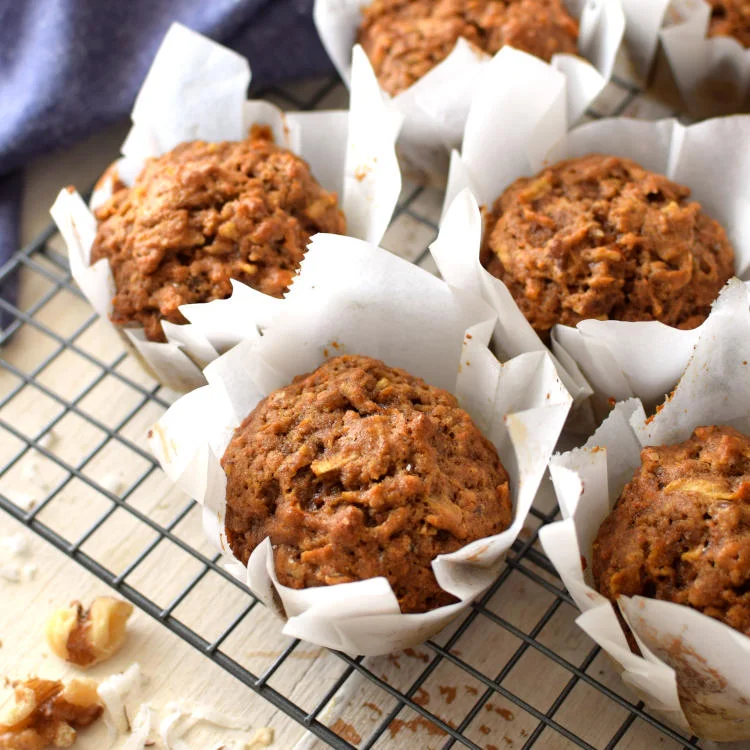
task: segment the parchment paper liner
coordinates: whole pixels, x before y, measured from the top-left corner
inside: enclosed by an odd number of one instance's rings
[[[648,84],[651,72],[662,95],[669,96],[675,86],[682,100],[673,103],[677,108],[686,109],[696,119],[750,110],[750,50],[733,37],[708,37],[711,6],[702,0],[622,0],[626,21],[625,38],[632,62],[642,85]]]
[[[685,606],[641,597],[620,597],[619,606],[643,653],[643,658],[631,653],[611,603],[592,588],[590,557],[593,541],[600,525],[640,462],[639,452],[644,445],[674,444],[686,440],[697,425],[730,425],[750,435],[750,286],[735,279],[729,283],[715,304],[714,312],[703,328],[691,361],[672,396],[649,422],[638,399],[620,402],[583,448],[554,456],[549,467],[564,520],[543,528],[539,534],[545,550],[583,614],[576,621],[621,667],[623,679],[650,708],[684,729],[705,738],[722,741],[750,739],[750,675],[747,668],[750,651],[750,639],[722,623]],[[589,562],[583,571],[580,554]]]
[[[474,102],[467,121],[462,153],[453,152],[443,218],[439,236],[431,249],[444,280],[470,294],[481,294],[499,316],[493,341],[506,356],[544,347],[522,314],[503,283],[485,271],[480,263],[481,217],[476,205],[491,207],[497,197],[518,177],[534,175],[547,164],[594,152],[626,157],[691,188],[692,198],[700,202],[704,210],[723,225],[735,250],[735,271],[740,278],[750,278],[750,129],[750,115],[718,118],[686,127],[672,119],[648,122],[624,118],[599,120],[568,131],[564,101],[565,77],[527,54],[503,49],[487,69],[493,80],[487,96]],[[572,394],[583,399],[587,380],[596,394],[592,401],[597,413],[606,408],[608,401],[639,397],[649,409],[673,388],[685,368],[703,327],[685,332],[658,322],[632,322],[584,320],[574,328],[557,324],[551,333],[552,350],[566,371],[560,374]],[[530,100],[525,93],[531,89],[536,93]]]
[[[150,433],[150,446],[171,479],[203,504],[205,533],[227,554],[231,553],[224,534],[225,480],[219,461],[234,429],[264,395],[320,365],[327,357],[349,352],[370,355],[422,377],[432,384],[455,392],[480,429],[493,441],[511,478],[514,519],[511,527],[499,535],[479,540],[454,553],[436,558],[432,565],[440,585],[461,601],[425,614],[403,614],[385,577],[347,584],[296,590],[278,584],[268,538],[253,552],[244,575],[248,587],[285,620],[284,634],[351,653],[382,654],[416,644],[435,634],[491,585],[503,563],[504,555],[520,531],[572,401],[556,375],[550,357],[542,352],[527,353],[501,365],[486,347],[495,320],[492,311],[479,300],[469,298],[419,268],[368,243],[332,235],[316,235],[281,310],[259,339],[242,342],[205,368],[208,384],[177,400]]]
[[[139,93],[132,112],[133,125],[122,147],[123,157],[115,164],[118,175],[127,184],[132,184],[148,157],[163,154],[184,141],[202,139],[209,141],[241,140],[254,122],[271,125],[276,141],[309,161],[312,173],[327,190],[339,192],[349,234],[378,243],[387,228],[400,191],[401,179],[394,147],[403,116],[382,96],[370,66],[361,50],[355,53],[350,111],[285,113],[267,102],[245,100],[251,73],[246,59],[179,24],[172,24]],[[200,370],[238,339],[222,340],[191,324],[177,326],[167,322],[163,324],[167,343],[148,342],[141,327],[117,329],[146,370],[171,389],[184,392],[206,382]],[[74,279],[99,314],[108,320],[115,285],[106,259],[90,266],[90,249],[96,233],[96,219],[75,191],[64,189],[50,210],[67,244]],[[253,303],[259,314],[270,315],[280,301],[249,290],[249,294],[264,298]],[[91,199],[94,209],[111,194],[111,176],[104,178]],[[245,337],[257,336],[262,318],[240,321]],[[189,305],[192,317],[201,318],[200,306]]]
[[[664,24],[659,33],[659,37],[669,68],[682,97],[691,115],[695,117],[704,117],[750,110],[750,50],[733,37],[707,37],[712,7],[702,0],[671,0],[664,16]]]
[[[461,38],[452,53],[416,83],[392,99],[405,118],[404,127],[399,141],[402,160],[406,169],[417,177],[440,184],[445,182],[450,149],[459,148],[467,113],[473,96],[486,97],[488,91],[482,74],[491,57],[477,49]],[[584,56],[556,55],[548,67],[564,72],[569,81],[567,106],[572,122],[577,120],[610,80],[625,29],[625,19],[620,0],[566,0],[565,4],[571,14],[580,21],[579,48]],[[371,0],[316,0],[313,13],[316,25],[323,44],[344,81],[350,81],[352,53],[361,19],[361,8],[371,4]]]

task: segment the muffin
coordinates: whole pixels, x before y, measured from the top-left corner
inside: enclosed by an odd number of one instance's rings
[[[499,533],[510,525],[512,514],[508,477],[491,442],[484,437],[452,395],[400,370],[363,356],[343,356],[331,360],[262,400],[234,433],[221,461],[227,479],[225,532],[233,554],[245,565],[255,547],[268,536],[272,544],[276,573],[281,584],[295,589],[338,584],[386,576],[404,613],[421,613],[457,600],[439,587],[430,563],[436,556],[453,552],[475,540]]]
[[[111,319],[118,326],[142,326],[150,341],[166,341],[161,320],[179,324],[187,322],[179,311],[180,305],[226,298],[231,294],[230,279],[235,279],[269,295],[280,298],[287,289],[304,254],[310,236],[318,232],[345,233],[345,220],[334,193],[327,192],[317,183],[304,159],[276,145],[268,128],[254,127],[246,140],[220,143],[188,142],[157,158],[149,159],[131,188],[116,182],[112,197],[95,212],[99,227],[91,251],[91,263],[106,257],[111,267],[116,288]]]
[[[486,53],[493,54],[506,44],[549,61],[555,53],[577,54],[578,24],[570,15],[560,0],[376,0],[362,10],[363,19],[356,38],[367,54],[383,89],[393,96],[407,89],[450,54],[459,38],[463,38]]]
[[[735,38],[745,47],[750,47],[750,0],[708,0],[711,10],[709,29],[708,35],[712,37],[717,36],[729,36]]]
[[[620,595],[650,597],[689,606],[750,636],[750,438],[730,427],[710,426],[696,428],[689,440],[677,445],[644,448],[641,453],[641,465],[600,528],[593,546],[592,571],[596,587],[605,597],[614,600]]]
[[[546,341],[555,323],[573,326],[585,319],[633,321],[658,321],[682,329],[695,328],[704,321],[721,288],[734,273],[734,252],[724,229],[701,209],[700,203],[689,200],[690,189],[644,169],[630,159],[594,154],[558,162],[530,178],[520,178],[507,188],[488,213],[480,261],[489,272],[503,281],[534,330]]]

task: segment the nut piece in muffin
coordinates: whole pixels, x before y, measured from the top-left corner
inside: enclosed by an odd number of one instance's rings
[[[491,442],[485,438],[451,394],[379,361],[361,356],[338,357],[265,397],[237,429],[221,461],[227,477],[226,534],[233,553],[244,565],[259,542],[270,536],[278,579],[284,586],[299,588],[336,584],[386,576],[404,613],[425,611],[454,602],[455,598],[440,588],[430,565],[434,557],[456,550],[477,539],[499,533],[511,524],[512,511],[507,475]]]
[[[734,37],[745,47],[750,47],[750,0],[707,0],[711,8],[711,15],[708,35],[712,37],[717,36],[727,36]]]
[[[750,438],[730,427],[709,426],[697,428],[686,442],[670,446],[646,447],[641,451],[641,465],[600,528],[593,546],[592,571],[596,587],[606,597],[614,601],[620,595],[656,598],[689,606],[750,636]]]
[[[507,44],[548,61],[557,53],[577,54],[578,24],[570,15],[560,0],[375,0],[362,10],[363,19],[358,32],[358,40],[368,56],[383,89],[392,95],[398,94],[413,84],[450,54],[460,37],[489,54],[494,54]]]
[[[702,211],[700,204],[689,200],[690,189],[644,169],[631,160],[597,154],[562,161],[529,178],[519,178],[502,193],[487,216],[481,259],[487,270],[505,283],[524,315],[543,340],[556,323],[572,326],[585,319],[636,321],[656,320],[683,329],[695,328],[704,321],[721,288],[734,273],[734,251],[722,226]]]
[[[198,141],[183,143],[164,155],[148,160],[131,188],[116,183],[112,197],[95,212],[99,225],[91,253],[91,263],[106,257],[112,269],[116,288],[111,319],[118,326],[142,325],[149,340],[165,341],[161,320],[185,324],[179,305],[225,298],[231,294],[230,279],[235,279],[269,295],[280,298],[288,287],[305,252],[309,237],[318,232],[345,233],[345,220],[334,193],[328,193],[315,181],[305,160],[275,144],[269,128],[255,126],[245,141],[213,143]]]

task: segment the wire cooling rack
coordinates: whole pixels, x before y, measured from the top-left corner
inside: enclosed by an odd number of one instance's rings
[[[538,527],[559,517],[550,493],[542,493],[497,582],[459,622],[419,648],[375,659],[318,650],[280,635],[278,622],[224,568],[202,539],[197,505],[168,487],[144,443],[143,434],[176,396],[147,378],[85,302],[75,286],[55,228],[51,226],[0,269],[0,282],[19,273],[22,292],[17,306],[0,299],[0,305],[11,321],[0,340],[0,507],[88,570],[309,731],[297,745],[304,749],[322,741],[335,748],[407,747],[412,748],[588,748],[701,747],[700,743],[657,721],[625,688],[601,651],[574,624],[576,609],[537,542]],[[439,191],[406,182],[383,246],[435,273],[427,246],[435,237],[442,196]],[[622,114],[653,118],[671,113],[661,104],[642,95],[635,86],[618,77],[598,99],[588,118]],[[306,109],[340,106],[347,95],[338,81],[328,80],[262,93],[285,108]],[[211,606],[210,617],[195,618],[188,603],[203,600],[220,590],[222,606]],[[169,570],[168,590],[154,593],[151,580]],[[260,650],[251,653],[237,645],[251,642]],[[319,666],[299,670],[306,658]]]

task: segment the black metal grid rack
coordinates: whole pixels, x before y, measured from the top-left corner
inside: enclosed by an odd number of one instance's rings
[[[231,649],[232,637],[264,609],[221,565],[219,558],[183,529],[196,516],[195,502],[183,499],[158,512],[144,506],[141,497],[161,475],[140,436],[175,396],[143,376],[122,350],[102,351],[91,345],[92,332],[102,324],[87,306],[72,281],[66,259],[54,246],[56,230],[51,226],[0,269],[0,281],[18,272],[35,291],[16,305],[0,300],[3,311],[13,320],[0,339],[0,471],[0,508],[109,585],[247,686],[333,747],[366,749],[417,740],[416,730],[427,728],[425,746],[438,748],[575,747],[591,748],[700,747],[700,743],[657,721],[625,690],[600,651],[574,626],[575,607],[537,543],[537,529],[558,516],[553,502],[533,508],[528,525],[508,556],[507,567],[489,592],[475,604],[465,618],[419,649],[386,661],[327,654],[329,679],[316,697],[304,705],[276,686],[274,677],[305,644],[288,639],[262,663],[249,663]],[[406,185],[384,245],[432,271],[426,248],[435,235],[440,196],[436,191],[415,185]],[[188,598],[201,594],[207,584],[232,590],[236,607],[210,632],[181,618],[180,607]],[[591,117],[609,114],[665,114],[625,81],[618,80],[605,91]],[[158,554],[163,561],[189,560],[189,574],[167,600],[152,597],[145,582],[150,559]],[[114,519],[143,531],[127,565],[109,566],[105,546],[96,541]],[[264,92],[287,108],[309,109],[328,104],[341,93],[338,81],[328,81],[305,87],[305,97],[288,90]],[[53,477],[33,504],[11,491],[12,481],[31,462],[44,463]],[[366,696],[382,691],[390,708],[376,711],[352,733],[340,730],[351,723],[352,692]],[[73,485],[89,497],[83,526],[67,527],[55,508]],[[69,421],[90,436],[85,449],[72,456],[56,448],[47,437]],[[103,385],[122,395],[123,408],[102,420],[93,405]],[[77,324],[60,330],[54,314],[55,305],[75,305],[82,311]],[[129,474],[113,485],[105,466],[127,452]],[[503,602],[522,596],[530,603],[512,617],[506,616]],[[488,716],[500,715],[511,729],[487,731]],[[57,367],[76,374],[62,385],[47,375]],[[443,700],[427,701],[428,689],[450,680],[454,686],[438,685]],[[527,677],[532,671],[539,675],[529,690]],[[398,665],[396,678],[382,666]],[[481,629],[481,645],[476,649],[476,634]]]

